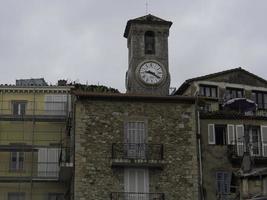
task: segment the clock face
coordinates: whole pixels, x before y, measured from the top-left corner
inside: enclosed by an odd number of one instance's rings
[[[156,84],[162,81],[163,79],[163,70],[161,66],[157,63],[153,62],[147,62],[142,65],[141,66],[139,70],[139,75],[141,80],[147,84],[152,84],[150,85]]]

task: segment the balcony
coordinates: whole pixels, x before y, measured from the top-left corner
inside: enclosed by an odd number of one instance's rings
[[[2,145],[0,149],[0,156],[1,160],[0,167],[0,182],[6,182],[4,181],[10,182],[25,181],[23,182],[32,181],[58,181],[59,177],[59,160],[58,162],[59,154],[59,148],[52,148],[34,147],[29,145],[25,146],[21,145],[15,146]]]
[[[71,148],[61,148],[61,150],[59,160],[59,168],[60,166],[59,172],[59,176],[60,180],[65,181],[69,181],[71,179],[73,172],[73,153]]]
[[[69,113],[68,106],[67,102],[48,102],[28,101],[1,101],[0,104],[0,120],[13,121],[19,121],[24,120],[22,121],[32,120],[33,118],[37,121],[47,121],[51,120],[52,121],[56,120],[61,121],[65,121]]]
[[[257,143],[256,144],[252,143],[245,145],[244,142],[239,142],[238,144],[232,145],[228,145],[228,149],[227,151],[228,157],[232,163],[241,164],[243,156],[245,152],[248,152],[252,160],[255,164],[267,164],[267,153],[266,149],[264,148],[265,153],[264,151],[263,153],[263,149],[261,145]]]
[[[110,199],[113,200],[163,200],[165,199],[164,194],[165,193],[140,193],[122,192],[113,192],[112,194],[111,192]]]
[[[163,168],[164,162],[163,152],[164,152],[163,148],[163,144],[155,144],[135,143],[116,143],[112,144],[112,165],[113,167],[136,166],[148,167]]]

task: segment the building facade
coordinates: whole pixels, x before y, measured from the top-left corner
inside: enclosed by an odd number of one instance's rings
[[[196,152],[195,121],[194,98],[172,97],[136,96],[121,94],[104,94],[76,93],[75,114],[75,168],[74,195],[75,199],[95,199],[102,200],[107,199],[114,200],[129,199],[134,200],[155,199],[162,200],[166,199],[175,200],[189,200],[198,199],[198,169]]]
[[[43,200],[68,199],[70,190],[68,181],[64,175],[65,166],[70,163],[69,149],[70,140],[70,136],[68,123],[71,109],[70,102],[70,87],[66,86],[47,86],[44,81],[29,79],[31,80],[19,80],[17,85],[1,85],[0,88],[0,155],[1,159],[0,168],[0,200]]]
[[[176,92],[177,95],[191,96],[195,96],[199,97],[198,104],[198,111],[199,121],[198,125],[199,143],[201,146],[199,154],[202,174],[201,178],[203,198],[208,200],[223,199],[266,199],[267,185],[266,167],[267,161],[266,141],[267,133],[267,114],[266,110],[267,100],[267,81],[241,68],[237,68],[221,72],[187,80],[181,86]]]
[[[169,29],[172,23],[151,15],[128,20],[124,34],[127,39],[129,55],[129,64],[126,76],[127,94],[99,94],[78,91],[74,92],[75,98],[75,164],[74,187],[74,199],[123,200],[180,200],[196,200],[199,196],[199,188],[196,134],[195,97],[185,97],[169,96],[169,90],[170,78],[168,62],[168,41]]]

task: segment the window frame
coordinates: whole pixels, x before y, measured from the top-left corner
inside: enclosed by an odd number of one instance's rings
[[[227,195],[231,193],[231,186],[232,172],[227,171],[223,171],[224,170],[220,171],[216,171],[215,175],[216,185],[216,193],[222,195]],[[221,179],[217,178],[219,177],[219,174],[221,174]],[[228,177],[228,180],[226,180],[226,176],[225,175],[229,176]]]
[[[225,91],[226,97],[227,101],[228,100],[236,98],[244,98],[244,89],[240,88],[228,87],[227,86]],[[230,97],[228,99],[227,95],[227,91],[231,92],[229,94]],[[241,97],[238,97],[238,92],[241,92]],[[233,97],[233,92],[235,93],[235,97]]]
[[[199,84],[199,96],[211,97],[212,98],[218,98],[218,86],[213,85]],[[215,89],[215,97],[212,95],[212,89]],[[203,89],[204,94],[203,95],[201,91],[202,89],[200,88],[204,88]],[[209,96],[207,93],[208,89],[209,91]]]
[[[153,31],[146,31],[144,34],[144,54],[147,55],[155,55],[156,53],[156,47],[155,49],[156,43],[155,32]],[[152,42],[150,43],[152,43],[152,47],[151,51],[150,49],[147,49],[148,43]],[[152,41],[149,41],[150,40]]]
[[[12,107],[12,114],[16,116],[21,116],[26,115],[27,103],[27,101],[25,100],[13,100],[11,101]],[[21,106],[21,105],[24,105],[24,111]],[[18,107],[16,110],[15,106],[19,106]],[[16,111],[17,109],[17,113]]]
[[[258,108],[258,109],[263,110],[267,110],[267,93],[266,91],[262,91],[252,90],[251,95],[251,99],[257,104]],[[260,104],[259,103],[259,99],[261,99],[261,104]],[[266,100],[264,97],[266,94]],[[252,98],[253,95],[255,99]],[[261,95],[261,97],[258,96]],[[261,105],[262,105],[262,107],[260,106]]]
[[[24,170],[25,154],[25,152],[19,151],[13,151],[11,152],[10,153],[10,162],[9,169],[11,172],[15,172],[22,171]],[[13,168],[13,163],[15,164],[15,168]],[[15,161],[13,161],[13,158],[15,158]],[[15,155],[14,157],[12,156]],[[22,157],[22,162],[21,160]]]

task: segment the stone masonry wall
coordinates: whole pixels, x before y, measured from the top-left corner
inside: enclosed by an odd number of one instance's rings
[[[182,103],[151,103],[107,101],[100,101],[79,100],[76,105],[75,146],[75,171],[74,194],[75,200],[105,200],[110,199],[110,192],[124,192],[123,183],[123,168],[111,168],[111,149],[112,143],[122,143],[124,135],[124,122],[128,120],[144,120],[147,122],[148,134],[148,143],[164,144],[164,159],[166,163],[163,169],[149,169],[149,175],[150,185],[149,192],[164,192],[166,200],[198,200],[198,177],[197,156],[195,130],[195,120],[194,105]]]

